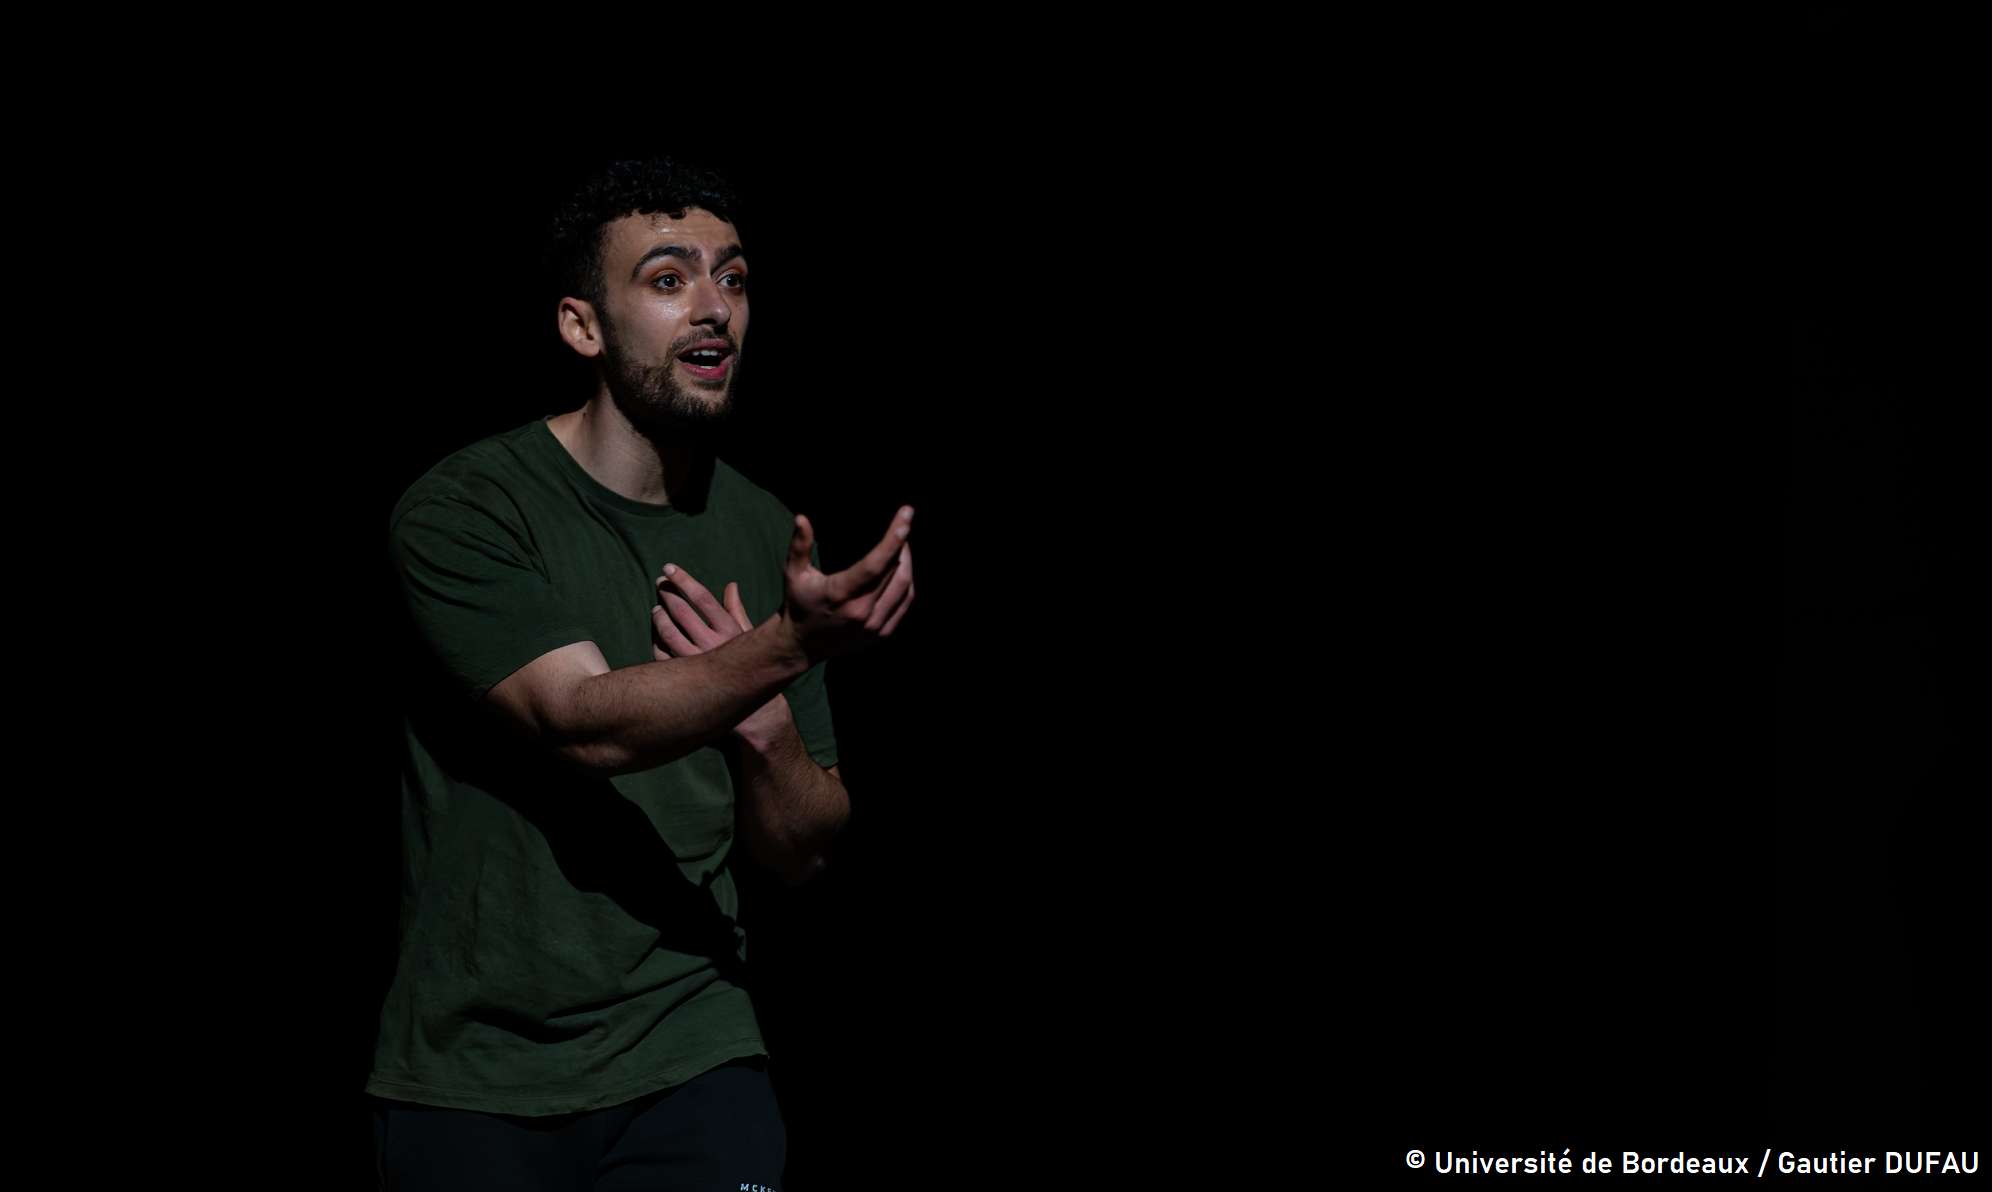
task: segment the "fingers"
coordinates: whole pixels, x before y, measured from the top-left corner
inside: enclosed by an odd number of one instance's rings
[[[682,634],[702,650],[711,650],[738,633],[732,627],[730,617],[725,620],[723,629],[711,626],[682,598],[667,590],[660,590],[660,603]]]
[[[883,590],[878,594],[864,623],[866,629],[875,632],[881,632],[888,620],[897,613],[912,585],[913,575],[910,543],[900,549],[898,564]]]
[[[789,569],[806,569],[811,566],[810,558],[815,542],[813,528],[807,518],[802,515],[796,515],[795,522],[796,528],[791,541],[788,565]]]
[[[726,611],[732,616],[743,632],[752,628],[751,621],[740,596],[737,582],[729,582],[725,590],[723,605]]]
[[[736,635],[726,611],[704,586],[683,569],[667,563],[663,569],[665,574],[657,581],[660,592],[674,592],[698,612],[703,621],[703,626],[686,624],[679,618],[681,625],[694,640],[699,640],[698,628],[709,627],[720,643]],[[673,608],[672,601],[664,600],[665,607]]]
[[[681,657],[701,653],[701,648],[689,640],[675,622],[661,603],[651,611],[653,629],[657,640],[668,653],[659,656],[658,660],[673,656]],[[653,652],[657,652],[657,644],[653,642]]]
[[[914,585],[909,584],[905,595],[898,607],[889,617],[879,632],[879,638],[890,637],[913,604],[916,591]]]
[[[826,590],[833,601],[840,603],[856,595],[870,590],[892,573],[909,533],[914,511],[910,505],[901,508],[879,543],[849,568],[830,577]]]

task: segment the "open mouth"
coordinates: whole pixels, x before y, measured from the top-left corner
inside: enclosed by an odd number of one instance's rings
[[[712,381],[724,378],[730,366],[733,351],[727,343],[717,340],[708,340],[693,346],[677,356],[678,363],[696,379]]]

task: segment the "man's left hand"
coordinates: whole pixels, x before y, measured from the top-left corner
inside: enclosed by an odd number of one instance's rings
[[[666,573],[656,581],[660,603],[652,611],[654,659],[660,662],[710,651],[753,628],[735,583],[726,584],[723,600],[715,600],[709,591],[681,567],[666,565]],[[732,731],[747,741],[765,746],[779,731],[793,724],[786,698],[779,693],[735,726]]]

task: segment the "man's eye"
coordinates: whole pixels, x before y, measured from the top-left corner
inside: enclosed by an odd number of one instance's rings
[[[727,275],[721,279],[721,284],[734,288],[740,288],[744,286],[745,280],[744,276],[736,274]]]
[[[659,277],[654,284],[665,289],[672,289],[677,287],[680,279],[675,275],[666,274]]]

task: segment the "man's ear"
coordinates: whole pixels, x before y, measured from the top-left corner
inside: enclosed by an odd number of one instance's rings
[[[600,323],[592,304],[576,298],[567,297],[561,299],[557,309],[558,329],[562,338],[571,348],[584,357],[594,357],[602,351]]]

